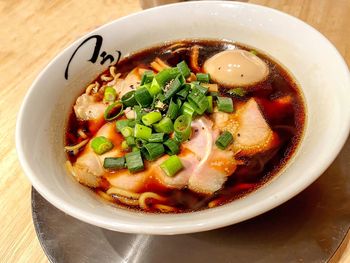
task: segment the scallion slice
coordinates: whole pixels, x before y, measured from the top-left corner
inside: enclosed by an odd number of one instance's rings
[[[149,139],[152,133],[152,129],[146,126],[140,124],[136,124],[134,130],[134,137],[142,139],[147,140]]]
[[[130,136],[126,138],[126,141],[129,147],[130,145],[131,147],[136,145],[135,140],[135,138],[131,136]]]
[[[167,89],[164,94],[165,98],[165,100],[166,100],[172,97],[174,94],[178,92],[182,84],[180,80],[180,78],[178,75],[169,85],[168,91]]]
[[[183,105],[182,105],[180,110],[181,114],[186,115],[190,115],[188,116],[193,117],[195,114],[195,110],[191,105],[189,102],[184,102]]]
[[[124,127],[121,131],[122,135],[126,138],[132,136],[134,131],[133,128],[129,127]]]
[[[155,78],[153,78],[153,82],[152,80],[150,87],[149,86],[148,90],[152,97],[154,97],[162,91],[162,90],[159,84]]]
[[[122,96],[121,100],[125,107],[131,107],[137,104],[137,102],[135,98],[135,91],[130,91],[128,92]]]
[[[162,133],[152,133],[151,137],[147,140],[150,142],[163,142],[164,140],[164,135],[166,134]]]
[[[127,143],[125,139],[123,142],[122,140],[121,147],[123,151],[129,151],[129,149],[130,149],[128,144]]]
[[[103,101],[106,102],[114,102],[116,98],[117,94],[115,89],[113,87],[107,86],[104,91],[104,96]]]
[[[138,149],[142,148],[147,142],[148,141],[139,138],[135,138],[135,144]]]
[[[98,136],[100,137],[95,137],[91,142],[91,147],[96,154],[101,155],[111,150],[114,146],[112,142],[110,140],[103,136]]]
[[[165,151],[164,146],[160,143],[148,143],[142,147],[141,152],[145,157],[147,160],[152,161],[157,159],[163,155]]]
[[[231,133],[227,131],[224,131],[217,139],[215,143],[217,147],[221,149],[222,150],[226,149],[233,141],[233,137]]]
[[[192,84],[192,92],[196,92],[197,91],[205,95],[207,94],[209,89],[208,88],[198,84]]]
[[[191,124],[192,118],[188,115],[180,115],[175,121],[174,125],[175,139],[180,142],[183,142],[189,139],[191,135]]]
[[[136,120],[129,120],[128,126],[132,128],[134,128],[136,124]]]
[[[104,113],[104,116],[105,120],[110,121],[114,120],[120,116],[123,112],[123,105],[120,101],[116,101],[107,107]]]
[[[184,78],[186,78],[190,76],[190,70],[185,61],[181,61],[181,62],[177,64],[177,68],[181,74],[182,74]]]
[[[164,117],[159,123],[153,124],[153,127],[156,132],[168,134],[174,131],[174,128],[172,120],[168,117]]]
[[[209,105],[208,101],[205,95],[196,88],[195,88],[188,97],[188,101],[197,113],[201,115],[206,111]]]
[[[140,149],[138,147],[134,146],[133,146],[131,151],[134,152],[140,151]]]
[[[213,113],[213,97],[211,96],[207,96],[208,103],[208,107],[206,111],[206,112],[211,113]]]
[[[108,158],[104,158],[104,160],[103,167],[107,169],[114,170],[124,169],[125,167],[125,157],[106,157]]]
[[[182,104],[182,102],[180,98],[177,98],[176,101],[176,105],[177,103],[179,110],[181,108]]]
[[[233,102],[231,98],[227,97],[217,97],[217,103],[219,111],[230,113],[232,113],[234,110],[233,106]]]
[[[141,87],[135,91],[135,98],[139,105],[143,107],[146,107],[152,104],[153,100],[152,96],[151,95],[146,87]]]
[[[116,121],[116,129],[120,132],[122,132],[122,129],[129,126],[130,120],[124,119],[122,120],[120,120]]]
[[[143,84],[151,83],[154,77],[154,75],[153,71],[145,71],[142,76],[140,85],[145,85]]]
[[[180,99],[185,100],[187,97],[191,88],[191,85],[189,84],[184,84],[181,88],[181,90],[176,93],[178,94],[176,94]]]
[[[180,148],[178,144],[175,140],[171,139],[168,139],[168,140],[164,142],[164,144],[165,152],[170,155],[175,155],[179,153],[180,152]]]
[[[146,114],[143,116],[142,117],[142,121],[146,126],[150,126],[155,123],[161,120],[162,118],[162,114],[160,112],[154,111],[155,112],[150,112]]]
[[[201,73],[197,73],[196,75],[197,81],[204,83],[209,83],[210,81],[210,76],[209,74]]]
[[[160,165],[161,169],[164,171],[167,176],[171,177],[175,176],[178,172],[182,170],[184,167],[180,159],[177,155],[172,155],[174,156],[171,156]]]
[[[142,109],[139,105],[135,105],[134,107],[135,115],[135,122],[137,123],[141,123],[142,116],[145,115],[144,111]]]
[[[132,152],[128,153],[125,155],[126,165],[128,169],[131,173],[135,173],[144,170],[144,166],[140,151],[134,151],[136,152]]]
[[[161,88],[165,86],[169,81],[175,78],[179,74],[179,70],[176,68],[168,68],[161,71],[156,75],[155,74],[155,78],[157,82]]]
[[[166,114],[169,118],[173,120],[176,119],[176,118],[178,114],[179,108],[177,104],[171,99],[169,105],[168,110]]]

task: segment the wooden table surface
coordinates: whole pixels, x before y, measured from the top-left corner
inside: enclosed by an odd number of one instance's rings
[[[0,1],[0,128],[0,237],[0,262],[48,262],[41,248],[36,236],[33,225],[31,215],[30,183],[24,174],[20,166],[16,155],[14,134],[17,114],[23,97],[36,76],[55,55],[79,37],[105,23],[134,12],[141,10],[138,0],[107,0],[97,1],[91,0],[79,1],[67,0],[63,1],[57,0],[46,1],[42,0],[23,1],[15,0]],[[248,2],[260,4],[275,8],[300,18],[313,26],[331,40],[350,65],[350,0],[253,0]],[[350,262],[350,246],[345,244],[335,262]]]

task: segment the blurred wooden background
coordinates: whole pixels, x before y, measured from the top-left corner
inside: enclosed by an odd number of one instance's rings
[[[1,0],[0,6],[0,128],[0,200],[0,262],[48,262],[36,237],[31,216],[30,184],[19,165],[16,154],[14,135],[16,116],[25,93],[37,75],[50,60],[65,47],[84,34],[105,23],[121,17],[141,10],[138,0],[85,0],[79,1],[67,0],[63,1],[55,0],[48,1],[43,0],[20,1],[16,0]],[[253,0],[248,2],[264,5],[280,10],[300,18],[313,26],[331,40],[350,65],[350,0]],[[350,262],[350,248],[345,241],[342,247],[334,258],[334,262]]]

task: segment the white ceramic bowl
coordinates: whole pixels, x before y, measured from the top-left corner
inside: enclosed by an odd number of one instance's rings
[[[342,147],[348,135],[350,122],[350,82],[348,69],[342,58],[332,44],[322,35],[310,26],[295,18],[275,10],[256,5],[234,2],[190,2],[159,7],[128,16],[101,27],[78,40],[63,51],[42,71],[29,90],[25,98],[18,117],[16,136],[18,156],[25,172],[37,191],[56,207],[81,220],[111,230],[134,233],[163,234],[176,234],[202,231],[230,225],[253,217],[275,207],[299,193],[317,179],[332,162]],[[99,55],[104,51],[116,57],[118,49],[123,56],[137,50],[170,40],[196,38],[212,38],[233,40],[253,46],[266,52],[287,68],[300,84],[305,98],[307,114],[306,128],[303,139],[295,154],[282,173],[252,194],[223,206],[202,211],[175,215],[139,213],[116,208],[102,202],[90,190],[79,184],[65,171],[64,135],[64,129],[73,102],[88,83],[109,65],[109,61],[101,65],[101,56],[97,58],[96,64],[90,61],[94,51],[96,38],[90,39],[77,51],[70,64],[68,71],[68,79],[64,79],[67,64],[77,47],[92,35],[101,35],[103,40]]]

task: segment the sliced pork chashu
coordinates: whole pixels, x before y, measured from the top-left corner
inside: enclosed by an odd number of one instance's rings
[[[213,118],[215,127],[221,130],[226,130],[232,133],[235,141],[231,147],[235,153],[239,153],[241,155],[248,155],[248,156],[267,151],[274,147],[278,144],[278,138],[277,133],[273,132],[263,115],[258,104],[254,98],[252,98],[239,107],[235,113],[231,113],[217,112],[213,114]]]

